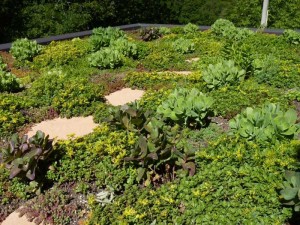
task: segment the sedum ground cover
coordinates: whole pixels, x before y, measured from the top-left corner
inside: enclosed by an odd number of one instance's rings
[[[22,206],[21,212],[37,223],[60,224],[243,224],[297,224],[300,183],[299,167],[300,63],[300,34],[293,31],[287,31],[281,36],[258,33],[236,27],[230,22],[222,19],[215,22],[211,30],[200,32],[195,25],[189,24],[182,28],[152,28],[128,33],[112,28],[96,28],[91,37],[52,43],[46,46],[40,46],[26,39],[15,41],[9,54],[1,52],[0,65],[0,221],[4,220],[8,214]],[[46,134],[39,132],[33,137],[21,138],[31,124],[59,116],[64,117],[83,116],[92,115],[99,126],[89,135],[79,138],[70,137],[67,141],[53,141],[48,139]],[[105,103],[104,96],[124,87],[143,89],[147,91],[140,101],[114,108]],[[190,75],[180,74],[171,71],[192,71]],[[199,57],[198,61],[185,61]]]

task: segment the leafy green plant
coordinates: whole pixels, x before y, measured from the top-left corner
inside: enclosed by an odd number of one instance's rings
[[[110,43],[120,38],[124,38],[123,39],[126,37],[126,34],[121,30],[117,28],[110,27],[104,28],[101,27],[93,29],[93,34],[90,38],[90,42],[92,46],[92,50],[95,52],[99,50],[103,47],[107,47],[111,44]]]
[[[200,126],[202,127],[208,125],[208,117],[214,115],[212,108],[213,103],[213,99],[200,92],[200,91],[194,88],[190,90],[182,88],[180,89],[175,89],[169,96],[167,100],[163,101],[161,105],[157,109],[157,114],[162,114],[164,118],[170,119],[175,122],[179,124],[183,124],[185,126]]]
[[[285,171],[285,177],[286,181],[284,181],[284,186],[280,193],[283,199],[283,204],[287,206],[294,206],[294,210],[299,213],[300,209],[300,196],[299,198],[300,192],[300,172],[290,171]]]
[[[295,88],[295,89],[288,90],[285,94],[285,95],[288,100],[293,100],[291,101],[295,100],[299,102],[300,102],[300,90],[299,88]]]
[[[211,27],[212,32],[217,36],[232,37],[235,32],[236,28],[233,23],[228,20],[224,19],[219,19],[214,22],[214,23]]]
[[[264,143],[273,141],[277,140],[288,139],[292,139],[300,132],[299,128],[299,124],[296,124],[297,118],[297,114],[295,110],[291,109],[284,111],[281,110],[279,105],[270,103],[265,105],[261,108],[255,108],[247,107],[242,113],[237,115],[234,119],[230,120],[229,123],[230,127],[234,133],[249,140],[256,140]]]
[[[130,42],[126,39],[122,38],[120,38],[116,40],[111,42],[110,45],[111,48],[117,50],[125,56],[128,57],[136,58],[138,56],[138,52],[137,45],[132,42]]]
[[[6,71],[7,66],[8,65],[4,63],[2,58],[0,55],[0,73],[2,71]]]
[[[255,57],[254,56],[251,51],[252,47],[251,45],[247,44],[239,44],[239,42],[230,43],[230,42],[226,44],[225,44],[222,50],[222,57],[227,60],[232,60],[234,61],[236,66],[240,68],[245,70],[246,74],[245,76],[248,77],[252,76],[254,72],[253,63]]]
[[[183,27],[183,30],[185,34],[197,34],[195,33],[199,32],[199,27],[195,24],[189,23]]]
[[[172,33],[171,29],[167,27],[160,27],[159,29],[159,33],[162,35],[167,35]]]
[[[20,79],[16,77],[16,76],[9,72],[1,71],[0,69],[0,92],[15,92],[21,90],[23,86],[20,81]]]
[[[291,44],[297,45],[300,44],[300,33],[296,31],[288,29],[284,31],[282,36],[285,41]]]
[[[195,51],[195,45],[191,40],[182,38],[180,38],[175,41],[174,41],[172,45],[175,50],[176,51],[183,54],[191,53]]]
[[[26,38],[22,39],[19,39],[12,43],[12,45],[10,51],[14,58],[21,62],[30,61],[37,55],[39,54],[41,50],[41,46],[36,43],[38,42],[34,41],[31,41]]]
[[[255,34],[254,33],[252,30],[251,30],[247,28],[236,28],[236,31],[234,36],[233,37],[235,41],[241,41]]]
[[[161,37],[161,33],[160,33],[158,28],[145,28],[141,30],[140,36],[143,41],[151,41],[157,39]]]
[[[118,67],[122,65],[123,63],[123,54],[119,51],[115,49],[111,48],[105,48],[103,49],[91,54],[88,59],[91,66],[100,68],[101,69],[106,69],[108,68],[113,69]]]
[[[228,85],[235,85],[244,80],[245,76],[245,70],[242,69],[242,70],[235,66],[235,62],[231,60],[227,60],[229,61],[223,61],[214,65],[210,64],[207,69],[202,72],[202,75],[204,80],[207,84],[208,88],[212,89],[216,89],[223,86]]]
[[[219,19],[215,21],[215,22],[211,27],[212,32],[217,36],[226,38],[230,41],[241,41],[245,39],[254,34],[254,32],[246,28],[236,28],[233,23],[228,20],[224,19]]]
[[[267,55],[261,59],[258,58],[253,61],[254,72],[254,76],[258,83],[265,83],[270,84],[274,83],[272,81],[277,77],[280,72],[280,66],[278,61],[280,61],[273,55]]]
[[[10,140],[6,147],[1,150],[0,158],[0,162],[5,164],[10,170],[10,179],[16,177],[26,177],[30,180],[34,180],[38,171],[40,165],[40,161],[46,161],[53,149],[52,145],[52,141],[49,140],[49,136],[45,136],[44,132],[37,131],[35,135],[28,139],[26,135],[21,138],[16,134],[13,135]]]

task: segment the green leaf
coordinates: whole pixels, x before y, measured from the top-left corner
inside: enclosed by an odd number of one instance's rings
[[[299,189],[300,188],[288,188],[288,187],[280,191],[280,193],[286,201],[287,200],[291,200],[296,197]]]
[[[143,177],[144,177],[146,169],[141,167],[137,169],[137,182],[140,182]]]
[[[138,141],[140,149],[141,149],[141,154],[139,158],[142,159],[146,157],[148,151],[147,150],[147,141],[145,137],[141,135],[140,137],[139,135],[139,141]]]

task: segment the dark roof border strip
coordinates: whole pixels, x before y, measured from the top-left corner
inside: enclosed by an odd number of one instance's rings
[[[38,44],[48,44],[53,41],[58,41],[71,39],[79,37],[84,37],[89,36],[92,34],[92,30],[89,30],[85,31],[70,33],[59,35],[47,37],[34,39],[32,40],[36,40]],[[185,25],[171,24],[155,24],[141,23],[138,23],[134,24],[124,25],[118,26],[114,26],[122,30],[136,30],[141,28],[158,27],[168,27],[183,26]],[[268,28],[263,30],[264,33],[279,35],[283,33],[284,29],[270,29]],[[6,51],[10,49],[12,44],[13,43],[3,43],[5,44],[0,44],[0,51]],[[203,30],[207,30],[210,29],[210,26],[199,26],[199,29],[203,31]],[[248,28],[254,31],[256,31],[259,29],[253,28]],[[299,31],[300,33],[300,30],[296,30]]]

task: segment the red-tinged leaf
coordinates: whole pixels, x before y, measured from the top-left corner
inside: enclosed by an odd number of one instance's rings
[[[21,171],[22,170],[17,167],[13,167],[10,172],[10,174],[9,178],[11,179],[17,176]]]
[[[154,160],[158,160],[158,156],[157,153],[153,152],[147,155],[149,156],[146,157],[153,159]]]
[[[195,174],[196,170],[195,163],[193,162],[190,162],[182,164],[182,166],[184,170],[188,170],[189,172],[189,176],[193,176]]]
[[[26,176],[29,180],[34,180],[35,178],[35,171],[36,167],[34,167],[34,168],[27,171]]]
[[[136,161],[139,160],[133,157],[126,157],[125,156],[124,161]]]
[[[21,146],[21,151],[24,153],[25,152],[29,149],[29,145],[26,143]]]

